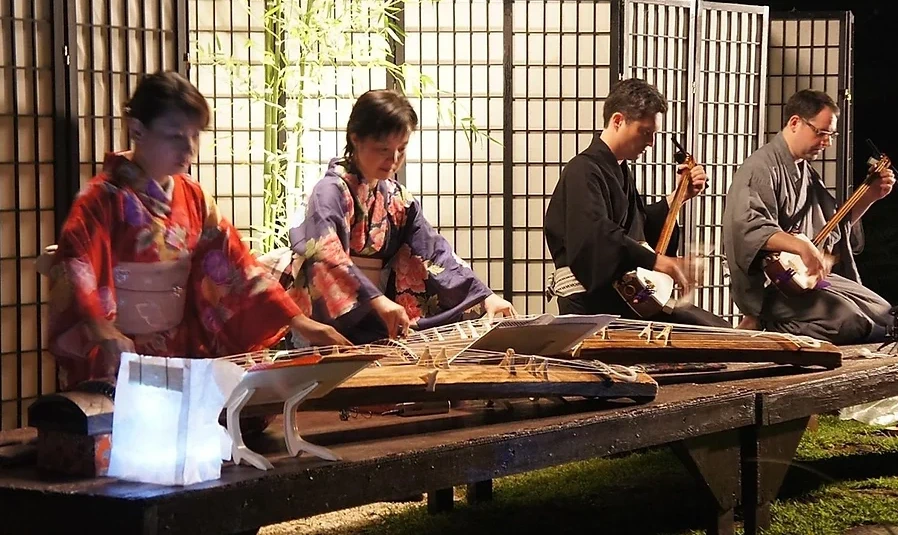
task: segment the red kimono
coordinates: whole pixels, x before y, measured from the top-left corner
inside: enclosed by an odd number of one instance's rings
[[[299,308],[267,270],[261,268],[231,223],[220,217],[213,200],[205,195],[199,184],[187,175],[174,176],[165,187],[153,180],[146,180],[141,169],[123,153],[108,154],[102,171],[77,197],[61,232],[50,272],[50,349],[59,363],[61,388],[65,389],[99,375],[99,348],[89,339],[84,320],[106,318],[134,341],[138,353],[161,356],[214,357],[268,348],[281,339]]]

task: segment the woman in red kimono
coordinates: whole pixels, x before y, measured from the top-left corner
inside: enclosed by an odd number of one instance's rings
[[[307,318],[276,280],[258,264],[234,227],[220,215],[214,202],[186,172],[196,152],[199,135],[207,126],[211,116],[205,99],[189,81],[172,71],[147,76],[140,83],[125,110],[134,150],[108,154],[101,173],[79,194],[65,222],[48,270],[51,281],[50,316],[50,349],[59,363],[61,388],[66,389],[88,379],[115,379],[122,351],[161,356],[214,357],[262,349],[277,343],[291,327],[314,345],[349,344],[335,329]]]
[[[405,161],[405,150],[419,120],[408,99],[396,91],[373,90],[361,95],[352,108],[347,127],[347,145],[344,157],[331,160],[325,175],[314,187],[310,195],[304,221],[289,231],[293,254],[291,294],[310,317],[334,326],[358,345],[382,338],[401,336],[411,327],[423,329],[445,325],[473,315],[516,315],[512,305],[491,291],[453,250],[448,241],[433,228],[425,218],[420,203],[393,177]]]

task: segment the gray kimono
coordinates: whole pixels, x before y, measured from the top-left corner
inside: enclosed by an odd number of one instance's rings
[[[769,284],[763,270],[764,246],[769,238],[778,231],[803,233],[811,239],[837,210],[835,199],[825,188],[814,169],[805,160],[796,163],[781,132],[773,140],[756,151],[740,166],[727,193],[723,223],[723,241],[733,298],[742,313],[758,317],[762,329],[806,335],[840,344],[871,342],[884,339],[886,326],[892,321],[889,315],[890,304],[862,285],[853,256],[862,249],[863,235],[861,225],[852,226],[847,219],[826,238],[823,249],[838,258],[828,279],[829,287],[788,298]]]

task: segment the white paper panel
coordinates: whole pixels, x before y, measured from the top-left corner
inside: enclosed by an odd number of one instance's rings
[[[611,1],[573,2],[544,0],[539,1],[515,2],[513,6],[512,101],[512,221],[508,222],[513,228],[513,250],[509,259],[512,263],[514,305],[519,312],[536,313],[548,310],[557,311],[557,305],[553,299],[549,310],[544,297],[545,280],[554,268],[544,240],[543,216],[564,164],[589,145],[595,132],[602,125],[602,103],[608,94],[611,77]]]
[[[503,215],[502,204],[503,182],[502,141],[503,117],[503,4],[500,0],[465,0],[454,2],[434,2],[425,0],[406,2],[405,7],[406,45],[404,52],[411,73],[423,73],[434,83],[420,86],[421,94],[409,93],[420,120],[419,133],[412,139],[404,177],[409,188],[421,201],[425,216],[452,245],[459,256],[470,263],[480,278],[496,292],[501,293],[503,286]],[[471,117],[482,134],[469,139],[460,118]]]
[[[676,188],[677,177],[674,156],[676,148],[670,138],[674,138],[688,149],[694,134],[692,127],[692,98],[691,83],[694,75],[693,64],[689,59],[693,56],[693,22],[694,10],[691,2],[675,2],[627,1],[625,5],[625,27],[628,33],[623,43],[624,60],[623,67],[624,78],[641,78],[656,86],[668,101],[668,111],[664,116],[662,129],[655,138],[653,147],[648,148],[642,157],[632,163],[639,191],[644,195],[647,205],[658,201]]]
[[[258,238],[263,221],[266,105],[264,101],[265,87],[265,0],[192,0],[189,4],[189,23],[192,45],[191,77],[213,106],[213,126],[203,137],[194,174],[217,200],[224,213],[247,238]],[[342,155],[345,147],[345,126],[354,100],[366,90],[387,87],[387,77],[385,68],[368,66],[387,58],[388,47],[383,39],[354,31],[369,19],[371,2],[338,3],[322,27],[309,27],[300,16],[290,18],[284,30],[289,37],[284,44],[287,59],[285,108],[287,168],[286,172],[287,204],[279,209],[278,220],[284,225],[299,210],[312,187],[321,178],[329,160]],[[319,45],[309,48],[292,36],[307,35],[309,31],[320,31]],[[359,51],[374,50],[370,58]],[[254,240],[250,246],[259,249],[261,245]]]
[[[699,6],[697,45],[698,57],[696,77],[695,147],[694,152],[696,159],[704,164],[710,180],[708,189],[699,197],[690,201],[691,211],[687,226],[687,251],[697,255],[708,255],[703,276],[694,295],[694,304],[734,321],[738,320],[736,308],[731,299],[722,246],[722,221],[725,195],[736,169],[764,140],[765,125],[768,7],[706,3]]]
[[[76,15],[75,44],[72,52],[77,69],[76,79],[72,81],[76,87],[82,186],[100,171],[104,155],[110,151],[127,149],[129,141],[122,117],[122,108],[135,88],[142,74],[163,69],[174,69],[176,65],[175,50],[176,39],[173,0],[154,0],[105,3],[88,0],[74,0]]]

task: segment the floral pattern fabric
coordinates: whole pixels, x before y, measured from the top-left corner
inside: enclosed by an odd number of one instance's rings
[[[260,266],[229,221],[220,218],[214,202],[190,176],[174,176],[164,189],[156,181],[144,179],[141,169],[122,152],[108,155],[102,172],[79,194],[63,226],[50,272],[50,349],[60,365],[60,381],[63,389],[98,375],[98,347],[89,339],[85,322],[103,319],[114,322],[121,307],[146,307],[147,303],[125,301],[116,295],[116,283],[125,283],[129,270],[118,267],[118,263],[153,263],[172,260],[188,260],[190,267],[183,320],[178,326],[165,331],[133,336],[137,352],[161,356],[213,357],[267,348],[281,339],[299,308],[267,270]]]
[[[342,160],[334,159],[311,193],[303,222],[289,231],[294,254],[292,295],[302,309],[310,313],[313,319],[333,325],[354,343],[363,343],[386,336],[386,328],[370,307],[370,300],[384,294],[405,308],[411,320],[423,329],[457,321],[492,293],[476,276],[471,268],[454,253],[449,243],[424,218],[419,202],[395,180],[382,180],[372,184],[350,169]],[[376,259],[383,261],[383,293],[353,261],[352,257]]]

